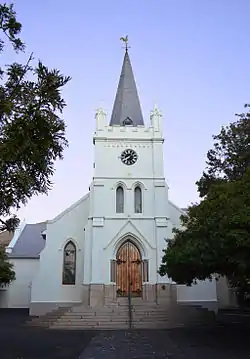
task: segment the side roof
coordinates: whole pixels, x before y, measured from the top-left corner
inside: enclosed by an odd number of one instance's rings
[[[45,240],[42,236],[42,232],[46,229],[47,222],[40,222],[42,223],[30,224],[26,224],[20,233],[13,247],[10,252],[8,250],[8,256],[11,258],[39,258],[40,252],[44,249],[45,245]],[[8,246],[11,247],[11,242]]]

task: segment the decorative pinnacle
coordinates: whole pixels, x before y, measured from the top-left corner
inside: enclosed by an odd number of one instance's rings
[[[124,36],[126,37],[121,37],[120,40],[125,43],[125,50],[127,53],[128,49],[128,48],[130,48],[128,45],[128,35]]]

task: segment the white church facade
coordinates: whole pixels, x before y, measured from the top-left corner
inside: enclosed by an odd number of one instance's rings
[[[147,302],[160,302],[168,300],[190,303],[199,303],[216,307],[219,299],[218,286],[216,281],[201,282],[192,287],[178,286],[168,278],[159,276],[158,271],[166,243],[165,238],[172,238],[172,228],[180,226],[180,214],[185,213],[168,199],[168,187],[164,175],[163,130],[161,113],[156,106],[151,112],[149,126],[145,125],[128,52],[126,49],[111,119],[107,118],[103,109],[98,109],[95,116],[96,128],[93,139],[94,145],[94,162],[93,177],[88,194],[56,217],[43,223],[33,224],[22,224],[6,249],[10,259],[15,265],[16,279],[9,287],[0,291],[0,307],[28,307],[32,315],[39,315],[61,306],[71,306],[80,302],[92,307],[99,307],[116,301],[118,297],[136,296]]]

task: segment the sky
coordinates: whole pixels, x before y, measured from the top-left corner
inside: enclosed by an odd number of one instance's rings
[[[51,219],[87,193],[93,174],[93,147],[92,138],[95,127],[94,110],[101,105],[108,112],[108,120],[111,113],[124,55],[120,38],[128,34],[130,47],[129,52],[135,76],[145,122],[149,125],[149,113],[156,102],[163,113],[164,137],[165,176],[169,187],[169,198],[181,208],[199,200],[195,183],[200,178],[205,166],[206,154],[213,144],[212,135],[220,132],[221,126],[235,120],[234,114],[244,111],[243,105],[250,101],[249,22],[250,0],[129,0],[124,1],[104,0],[45,0],[41,1],[27,0],[15,0],[14,4],[18,19],[23,24],[22,39],[26,44],[26,53],[18,56],[8,48],[1,57],[1,64],[13,61],[26,61],[30,53],[34,52],[35,62],[39,59],[48,67],[58,69],[65,75],[69,75],[73,78],[63,91],[63,96],[68,104],[63,114],[67,126],[67,135],[69,146],[64,153],[64,160],[56,162],[53,180],[53,188],[48,195],[35,196],[18,213],[19,217],[31,223]]]

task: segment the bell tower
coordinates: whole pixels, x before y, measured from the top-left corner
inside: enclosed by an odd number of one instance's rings
[[[154,285],[162,280],[157,273],[160,263],[167,233],[168,203],[168,188],[165,182],[164,174],[163,153],[162,115],[157,106],[151,111],[149,125],[145,125],[135,79],[130,60],[127,43],[111,116],[108,122],[106,113],[102,108],[97,109],[95,117],[96,123],[96,129],[93,137],[95,162],[90,194],[90,203],[89,222],[86,235],[86,243],[91,259],[89,268],[85,268],[85,282],[95,285],[116,285],[115,269],[110,265],[116,261],[118,249],[127,240],[134,244],[142,261],[146,264],[142,278],[141,288],[145,285]]]

